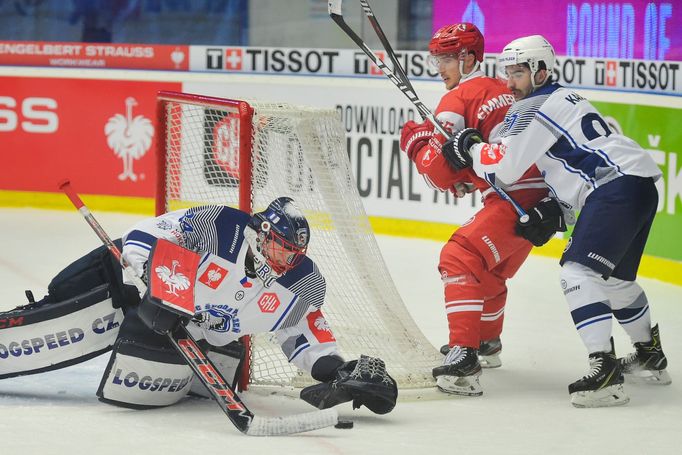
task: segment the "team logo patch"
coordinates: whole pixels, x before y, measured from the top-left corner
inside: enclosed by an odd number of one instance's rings
[[[199,279],[200,282],[213,289],[216,289],[229,274],[228,270],[212,262],[211,262],[205,271]]]
[[[320,310],[310,313],[306,316],[309,328],[312,333],[320,343],[331,342],[336,341],[334,336],[328,323],[322,314]]]
[[[266,292],[260,297],[258,301],[258,305],[262,313],[274,313],[277,309],[281,303],[279,297],[274,293]]]
[[[480,159],[481,164],[486,165],[491,165],[496,164],[505,156],[506,152],[506,147],[502,144],[485,144],[481,150]]]
[[[436,155],[431,149],[427,149],[425,153],[423,154],[422,159],[422,167],[426,167],[430,166],[431,162],[432,162]]]
[[[238,310],[227,305],[216,305],[208,307],[204,310],[197,312],[193,320],[195,322],[203,329],[222,333],[229,332],[240,333],[240,322],[238,316]]]

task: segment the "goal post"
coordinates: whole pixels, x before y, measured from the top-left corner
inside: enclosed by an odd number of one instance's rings
[[[206,204],[230,205],[251,213],[262,210],[276,197],[288,196],[295,200],[309,221],[311,233],[308,255],[315,261],[326,280],[327,290],[323,311],[344,356],[349,359],[364,354],[382,358],[401,388],[434,387],[431,369],[442,361],[442,357],[415,324],[399,295],[381,255],[351,172],[344,131],[336,111],[281,103],[250,102],[171,92],[158,92],[158,157],[157,214],[180,208]],[[260,385],[301,387],[315,383],[310,376],[288,363],[272,333],[251,336],[249,363],[240,386]]]

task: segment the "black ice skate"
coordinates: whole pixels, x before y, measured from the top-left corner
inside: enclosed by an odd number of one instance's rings
[[[603,407],[623,405],[629,402],[629,398],[622,389],[624,380],[620,364],[613,354],[605,352],[598,352],[589,354],[590,370],[586,376],[569,385],[569,392],[573,406],[580,408],[595,407]]]
[[[481,340],[478,352],[479,362],[482,368],[497,368],[502,365],[500,357],[502,346],[500,338],[489,339],[491,340]],[[448,344],[444,344],[440,349],[441,354],[446,355],[450,352],[450,348]]]
[[[478,359],[477,352],[474,348],[455,346],[447,353],[442,365],[433,369],[432,374],[436,378],[438,389],[444,392],[457,395],[470,396],[480,396],[483,392],[479,382],[479,377],[481,374],[481,365]]]
[[[497,368],[502,365],[500,357],[502,346],[500,338],[499,337],[493,339],[481,341],[478,353],[478,357],[482,368]]]
[[[635,343],[634,346],[636,351],[624,357],[619,359],[620,364],[625,375],[629,379],[650,384],[661,385],[669,385],[672,379],[666,370],[667,364],[667,360],[665,355],[662,350],[658,325],[655,325],[651,330],[652,341]]]

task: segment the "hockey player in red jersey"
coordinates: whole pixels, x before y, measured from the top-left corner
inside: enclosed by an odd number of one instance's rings
[[[486,182],[468,169],[458,171],[452,168],[440,151],[446,137],[434,131],[433,125],[427,121],[419,124],[409,120],[402,128],[400,146],[430,185],[441,191],[451,191],[459,198],[478,189],[482,193],[484,207],[453,234],[441,251],[439,269],[444,287],[445,307],[449,328],[449,343],[440,350],[445,354],[443,365],[433,369],[439,389],[452,394],[478,396],[483,393],[479,380],[482,367],[501,367],[499,356],[507,291],[506,280],[514,275],[533,248],[531,242],[516,234],[518,216],[510,204],[499,197]],[[475,127],[481,131],[484,138],[494,141],[506,113],[514,98],[502,81],[485,76],[480,67],[484,51],[484,38],[475,25],[468,23],[447,25],[436,32],[429,45],[432,62],[438,69],[448,91],[441,100],[435,112],[436,118],[447,131],[456,132],[466,127]],[[508,194],[524,208],[532,207],[548,195],[547,186],[534,166],[515,183],[504,188]],[[536,245],[545,244],[556,231],[547,232],[540,229],[526,235]]]

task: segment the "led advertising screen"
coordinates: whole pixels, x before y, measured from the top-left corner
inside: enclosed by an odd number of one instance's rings
[[[659,1],[634,0],[618,2],[554,0],[545,2],[522,0],[434,0],[433,17],[433,31],[449,23],[470,22],[476,24],[483,33],[486,41],[486,52],[499,53],[507,43],[519,37],[537,34],[541,34],[552,43],[558,55],[653,60],[682,60],[682,4],[679,0]]]

